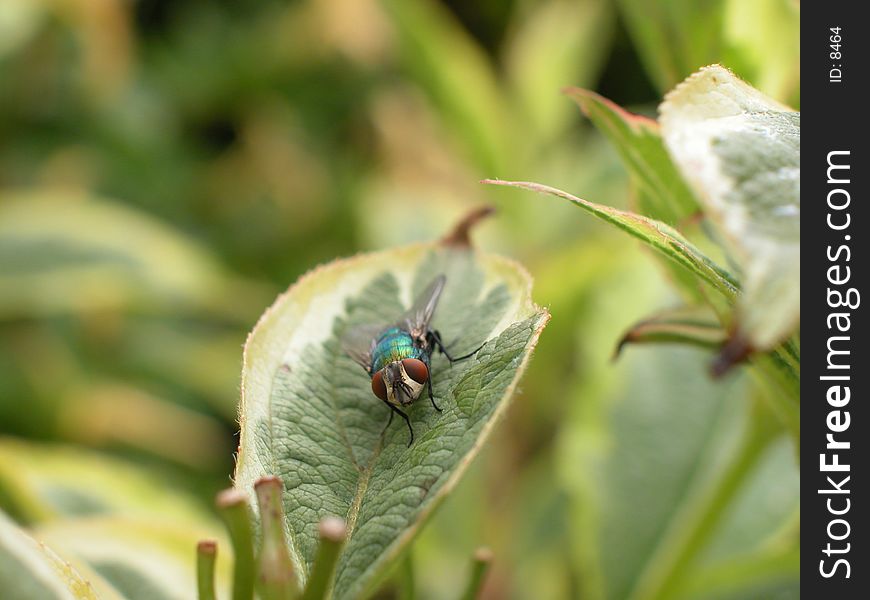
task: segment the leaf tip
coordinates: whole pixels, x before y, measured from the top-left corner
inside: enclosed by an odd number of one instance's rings
[[[217,542],[214,540],[208,539],[199,541],[197,545],[197,554],[208,556],[212,556],[216,555],[217,551]]]
[[[463,217],[453,228],[449,233],[440,240],[440,244],[444,246],[450,247],[467,249],[472,247],[470,236],[470,232],[479,222],[495,213],[497,209],[490,205],[485,205],[472,210]]]
[[[611,356],[611,362],[616,362],[620,357],[625,346],[632,341],[631,336],[631,332],[628,332],[622,337],[616,345]]]
[[[593,118],[592,112],[597,105],[616,115],[635,129],[642,127],[656,131],[658,130],[658,123],[652,118],[631,112],[609,99],[593,91],[577,87],[565,87],[561,92],[574,100],[586,117]]]
[[[561,93],[574,101],[580,108],[583,113],[588,117],[589,115],[589,109],[588,102],[591,96],[595,96],[594,92],[575,86],[567,86],[561,89]]]

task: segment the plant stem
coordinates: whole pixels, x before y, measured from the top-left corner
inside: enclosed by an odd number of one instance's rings
[[[415,600],[416,594],[416,588],[413,555],[410,549],[405,554],[400,566],[399,581],[400,588],[398,597],[402,600]]]
[[[276,477],[263,477],[254,484],[259,509],[261,529],[261,545],[258,558],[258,589],[263,600],[292,600],[298,596],[298,589],[294,575],[292,562],[287,548],[283,525],[283,509],[281,497],[283,487],[281,481]]]
[[[482,547],[476,550],[472,560],[471,573],[465,592],[462,596],[462,600],[475,600],[478,596],[484,582],[486,574],[492,561],[492,553],[488,548]]]
[[[215,567],[217,548],[217,543],[213,540],[205,540],[199,542],[197,546],[197,587],[199,600],[215,600]]]
[[[694,573],[683,582],[678,592],[679,598],[702,598],[711,594],[711,589],[718,596],[745,596],[748,590],[757,589],[774,582],[798,579],[800,575],[800,553],[798,547],[787,549],[779,548],[773,549],[765,548],[740,557],[733,558]]]
[[[347,533],[347,528],[344,520],[336,517],[329,517],[322,520],[319,525],[320,542],[308,582],[302,596],[302,600],[325,600],[330,592],[332,587],[335,570]]]
[[[232,600],[252,600],[254,592],[255,568],[252,527],[246,495],[237,489],[228,489],[219,493],[216,500],[217,508],[229,531],[234,553],[234,562],[232,596]]]
[[[674,519],[664,540],[657,549],[630,596],[630,600],[660,600],[670,598],[702,548],[708,542],[745,480],[751,473],[761,455],[779,430],[767,409],[748,410],[747,424],[738,444],[725,464],[714,479],[698,492],[692,495],[688,503]]]

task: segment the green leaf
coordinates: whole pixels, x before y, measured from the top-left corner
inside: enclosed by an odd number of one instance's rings
[[[230,281],[207,251],[155,219],[117,203],[70,192],[39,191],[3,195],[0,204],[0,318],[28,317],[123,308],[160,313],[203,309],[233,318],[244,317],[245,302],[239,302],[239,296],[257,297],[260,292],[244,283]]]
[[[714,65],[698,71],[669,94],[660,108],[663,137],[671,154],[723,236],[729,243],[743,270],[742,283],[743,291],[738,308],[737,336],[746,338],[754,349],[768,350],[796,330],[800,317],[800,116],[757,91],[720,66]]]
[[[764,548],[692,573],[679,589],[677,596],[680,600],[690,600],[701,597],[707,600],[741,600],[747,598],[747,590],[752,590],[753,597],[770,598],[799,598],[800,562],[800,549],[798,544],[791,548]]]
[[[309,578],[317,544],[317,525],[324,516],[345,517],[350,535],[337,569],[334,597],[358,597],[375,585],[392,559],[398,555],[461,476],[503,412],[549,315],[530,300],[530,278],[520,266],[500,257],[459,248],[430,245],[404,247],[331,263],[306,275],[265,313],[246,343],[242,386],[241,443],[236,472],[236,486],[250,494],[255,479],[267,474],[279,475],[285,484],[284,503],[292,557],[302,580]],[[437,274],[446,274],[447,284],[432,324],[459,355],[486,343],[472,358],[451,366],[442,355],[434,355],[431,372],[435,396],[444,412],[438,414],[424,397],[408,409],[416,439],[409,449],[407,429],[399,418],[385,430],[390,411],[372,393],[368,375],[340,349],[340,340],[350,325],[392,323]]]
[[[0,506],[11,510],[19,519],[36,524],[36,536],[58,550],[95,588],[100,598],[195,598],[195,545],[202,538],[217,538],[225,550],[218,555],[218,577],[223,584],[228,581],[228,548],[219,523],[189,498],[171,489],[171,481],[154,475],[128,462],[69,447],[34,444],[0,437]]]
[[[572,115],[571,108],[554,91],[570,83],[577,85],[593,85],[609,48],[608,40],[612,34],[614,19],[614,8],[605,0],[588,0],[581,2],[569,0],[549,0],[526,5],[515,13],[505,49],[505,66],[513,92],[527,119],[523,129],[541,145],[554,143],[564,132]]]
[[[723,28],[726,3],[722,0],[660,0],[653,2],[642,0],[619,0],[618,4],[638,54],[651,78],[662,92],[668,90],[699,66],[718,60],[723,52]]]
[[[556,445],[560,478],[569,494],[571,559],[573,567],[584,576],[576,591],[561,594],[593,600],[626,599],[669,529],[684,521],[687,513],[677,512],[700,504],[693,499],[722,473],[722,459],[731,455],[745,412],[746,378],[739,375],[715,382],[704,372],[709,352],[675,345],[626,347],[620,361],[612,363],[605,352],[630,324],[644,315],[652,305],[674,300],[656,272],[634,258],[621,267],[614,257],[620,253],[592,246],[603,256],[589,255],[575,263],[581,274],[601,269],[592,286],[579,292],[587,318],[573,326],[564,324],[550,333],[573,334],[575,343],[557,353],[550,347],[554,336],[548,335],[541,344],[534,369],[535,380],[525,384],[536,389],[546,384],[538,369],[562,359],[561,373],[574,366],[579,376],[559,383],[560,430]],[[728,552],[718,551],[705,568],[731,558],[733,531],[743,532],[736,549],[741,554],[755,549],[762,538],[794,510],[797,472],[793,460],[783,462],[780,451],[768,469],[769,456],[760,456],[761,468],[748,470],[737,499],[720,507],[718,528],[706,532],[708,547],[728,548]],[[753,504],[765,506],[763,526],[741,507]],[[569,306],[552,305],[552,313],[562,315]],[[744,593],[743,598],[768,597],[760,594]],[[694,576],[694,565],[685,569],[688,577]],[[539,275],[539,292],[545,280]],[[747,489],[758,488],[747,498]],[[744,592],[753,588],[748,580]]]
[[[719,438],[720,448],[712,454],[713,459],[705,464],[701,462],[691,485],[662,535],[641,576],[635,584],[632,597],[638,600],[669,598],[681,584],[686,575],[714,541],[717,533],[721,538],[731,533],[724,526],[729,515],[749,488],[753,478],[768,457],[771,444],[781,431],[777,422],[767,410],[752,410],[760,408],[760,404],[743,404],[747,409],[732,441]],[[764,479],[762,494],[770,495],[779,491],[769,483],[778,480],[778,486],[791,488],[765,519],[761,520],[754,515],[748,515],[750,527],[733,520],[727,523],[731,527],[747,530],[749,534],[737,551],[741,552],[763,541],[764,535],[788,519],[795,508],[796,480],[792,477],[794,462],[782,464]]]
[[[50,10],[46,5],[28,0],[6,0],[0,8],[0,58],[4,58],[8,55],[14,53],[22,46],[28,42],[37,31],[41,21],[46,18]]]
[[[610,434],[614,444],[600,468],[602,492],[599,545],[608,598],[626,598],[655,554],[662,537],[692,489],[693,475],[704,472],[703,466],[717,446],[714,434],[718,427],[729,425],[720,423],[723,410],[729,401],[736,402],[742,390],[733,382],[727,387],[710,382],[703,369],[704,354],[694,349],[656,348],[641,352],[638,348],[626,355],[625,373],[630,373],[625,389],[620,392],[610,418]]]
[[[433,100],[448,127],[465,145],[474,162],[485,172],[502,172],[510,162],[514,146],[511,142],[510,128],[504,126],[512,121],[510,108],[506,103],[492,64],[483,50],[441,3],[430,0],[385,0],[382,4],[395,30],[400,56],[405,67]]]
[[[219,539],[216,563],[216,590],[229,590],[230,556],[229,545],[217,526],[212,528],[191,524],[170,523],[162,520],[116,517],[112,516],[75,519],[56,522],[39,527],[35,534],[65,554],[77,565],[97,573],[102,582],[100,587],[107,587],[122,597],[140,600],[189,600],[196,597],[197,589],[196,548],[199,541],[205,538]]]
[[[11,600],[51,599],[76,600],[94,600],[98,597],[92,585],[86,580],[68,563],[61,558],[44,544],[36,541],[15,525],[4,513],[0,512],[0,586],[4,598]]]
[[[638,344],[671,342],[697,346],[705,348],[718,348],[727,339],[727,335],[715,314],[707,306],[683,307],[663,311],[632,326],[625,334],[618,344],[617,355],[626,344]]]
[[[182,522],[195,522],[220,528],[218,524],[198,507],[194,501],[186,496],[168,490],[166,479],[145,471],[131,463],[69,446],[36,444],[0,436],[0,507],[27,524],[73,517],[121,514],[132,516]]]
[[[696,585],[696,569],[704,572],[761,551],[771,534],[790,518],[797,505],[798,477],[789,442],[783,437],[776,437],[776,425],[768,414],[760,428],[756,428],[759,419],[745,398],[747,391],[745,378],[732,378],[723,383],[711,380],[703,371],[707,353],[691,348],[664,347],[660,348],[629,348],[620,364],[620,385],[606,418],[607,442],[598,454],[578,457],[572,443],[566,444],[564,474],[576,473],[567,480],[578,501],[575,528],[581,543],[594,545],[598,556],[585,567],[600,569],[604,581],[598,598],[649,600],[675,597],[672,592],[684,584]],[[766,597],[754,592],[783,574],[779,565],[768,565],[770,572],[744,579],[741,598]],[[564,435],[571,437],[590,431],[590,422],[578,419]],[[716,597],[710,585],[702,596]],[[590,484],[587,471],[597,475]],[[591,514],[598,529],[589,524]]]
[[[636,238],[690,272],[698,279],[707,282],[728,298],[737,293],[738,283],[728,272],[714,263],[677,231],[665,223],[640,215],[587,201],[558,189],[537,183],[494,180],[483,180],[483,183],[521,188],[537,192],[550,194],[567,200],[605,221],[614,225]]]
[[[659,126],[654,120],[638,115],[631,114],[609,100],[593,92],[577,88],[572,88],[566,91],[602,133],[613,143],[641,192],[641,196],[644,200],[642,214],[676,226],[689,217],[697,214],[700,210],[694,195],[673,163],[663,143]]]
[[[735,70],[746,76],[753,86],[774,98],[783,101],[798,101],[800,91],[800,3],[792,0],[728,0],[726,8],[725,33],[728,48],[725,54],[727,59],[715,59],[734,66]]]

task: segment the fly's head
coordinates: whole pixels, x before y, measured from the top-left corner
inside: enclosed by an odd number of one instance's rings
[[[419,397],[429,378],[428,368],[422,360],[410,358],[391,362],[372,376],[372,390],[376,396],[396,406],[406,406],[411,404]]]

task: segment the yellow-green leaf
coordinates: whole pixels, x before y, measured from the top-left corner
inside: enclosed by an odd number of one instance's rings
[[[642,0],[619,0],[617,4],[639,56],[652,80],[661,91],[668,90],[698,66],[717,60],[723,51],[724,39],[725,0],[657,0],[653,2]]]
[[[551,145],[563,134],[573,113],[572,109],[555,91],[569,83],[582,86],[593,85],[597,79],[602,61],[606,59],[609,48],[607,41],[612,34],[615,19],[614,8],[608,0],[548,0],[519,7],[515,14],[505,47],[505,70],[515,96],[526,117],[526,133],[540,145]]]
[[[85,579],[69,564],[43,543],[38,542],[16,526],[4,513],[0,512],[0,588],[3,598],[10,600],[96,600],[97,596],[92,584]]]
[[[511,130],[504,125],[511,119],[511,107],[505,102],[493,65],[483,50],[441,3],[430,0],[386,0],[382,4],[393,28],[403,66],[411,73],[433,100],[448,127],[458,139],[463,142],[472,160],[487,172],[500,172],[511,159]]]
[[[0,198],[0,318],[28,317],[109,309],[134,309],[156,312],[203,309],[222,315],[239,316],[239,304],[231,296],[258,292],[246,284],[230,281],[219,265],[206,250],[170,227],[145,214],[112,201],[60,190],[42,190],[33,192],[4,193]]]
[[[119,517],[96,517],[60,521],[42,526],[36,530],[36,535],[64,553],[72,561],[97,574],[105,587],[112,589],[122,597],[140,600],[189,600],[196,597],[196,547],[198,540],[218,537],[216,584],[218,590],[228,590],[231,550],[219,528],[207,528],[194,524],[167,523],[156,519],[131,519]]]
[[[38,444],[0,436],[0,507],[27,524],[84,516],[121,514],[180,522],[216,523],[188,497],[168,489],[168,480],[143,470],[128,462],[71,446]]]

